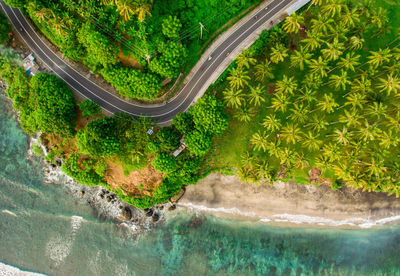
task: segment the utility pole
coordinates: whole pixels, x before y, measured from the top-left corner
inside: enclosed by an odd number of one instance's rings
[[[150,65],[150,60],[151,56],[148,51],[148,49],[146,46],[146,56],[145,54],[148,65]]]
[[[205,27],[201,22],[199,22],[201,30],[199,31],[201,31],[200,38],[201,39],[202,39],[203,27],[204,29],[204,30],[208,32]]]

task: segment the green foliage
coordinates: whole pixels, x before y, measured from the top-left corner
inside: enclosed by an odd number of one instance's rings
[[[76,101],[73,97],[73,93],[66,85],[63,81],[54,75],[44,73],[40,73],[31,78],[30,84],[30,92],[31,94],[29,99],[32,110],[32,118],[35,122],[37,126],[32,126],[33,131],[39,130],[48,133],[54,133],[63,137],[72,137],[75,132],[75,121],[76,117],[75,108]]]
[[[78,148],[83,152],[88,154],[94,157],[109,157],[115,154],[119,151],[120,147],[120,141],[116,135],[116,123],[114,117],[104,117],[106,118],[97,119],[90,121],[83,130],[78,131],[77,136],[76,134]]]
[[[82,117],[85,118],[94,117],[92,116],[100,115],[101,113],[101,107],[96,103],[88,99],[87,99],[78,104],[78,105],[82,113]]]
[[[8,42],[9,40],[9,34],[11,31],[11,26],[6,16],[2,13],[0,13],[0,43],[3,44]]]
[[[197,101],[196,105],[192,106],[189,110],[193,117],[193,121],[197,129],[205,133],[209,133],[211,135],[218,135],[222,134],[227,127],[227,116],[225,112],[223,102],[219,101],[213,96],[207,95]]]
[[[103,77],[115,87],[119,92],[123,96],[127,98],[148,99],[152,99],[156,98],[158,93],[161,88],[161,81],[156,75],[148,73],[143,73],[139,71],[130,70],[119,65],[111,66],[102,70]]]
[[[171,156],[167,153],[160,153],[156,155],[152,163],[154,168],[158,171],[167,174],[173,172],[175,169],[176,164],[176,160],[175,157]]]
[[[32,149],[33,153],[37,156],[41,156],[43,154],[43,150],[42,149],[39,145],[35,144],[32,146]]]
[[[166,43],[162,43],[158,46],[158,50],[161,54],[160,56],[153,58],[151,62],[149,67],[152,71],[157,73],[161,76],[167,78],[176,78],[179,74],[179,69],[183,66],[187,53],[185,46],[177,42],[170,41]]]
[[[195,156],[204,156],[210,149],[212,145],[212,141],[210,135],[204,132],[202,132],[198,130],[194,130],[186,135],[184,141],[188,148],[191,154]]]
[[[179,134],[171,127],[164,127],[157,133],[155,142],[157,147],[159,151],[170,152],[178,148],[180,143],[179,141],[180,139]]]
[[[63,172],[70,176],[80,183],[84,185],[92,186],[101,185],[103,184],[103,176],[97,174],[95,170],[89,166],[82,166],[79,164],[80,154],[70,154],[67,159],[66,157],[61,168]],[[87,161],[86,164],[87,165],[94,162]]]
[[[178,114],[177,115],[173,120],[172,123],[175,128],[183,135],[188,133],[194,129],[193,117],[191,113],[187,112],[183,112]]]
[[[182,25],[180,21],[176,16],[171,16],[171,15],[164,19],[162,26],[162,31],[165,36],[169,38],[175,38],[179,37],[179,33],[181,29]]]
[[[108,166],[105,160],[103,159],[99,159],[94,167],[94,171],[100,176],[104,176],[105,172],[108,170]]]
[[[4,0],[5,3],[10,6],[16,8],[21,8],[26,4],[27,0]]]

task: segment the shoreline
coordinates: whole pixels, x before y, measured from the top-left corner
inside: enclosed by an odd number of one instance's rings
[[[196,185],[186,186],[186,193],[178,203],[179,207],[212,214],[218,217],[230,219],[254,221],[273,226],[354,229],[366,229],[386,225],[392,223],[400,222],[400,199],[382,193],[364,192],[347,187],[334,191],[326,185],[319,186],[280,182],[274,183],[273,187],[266,185],[259,186],[255,184],[242,184],[236,176],[219,175],[214,173],[199,181]]]

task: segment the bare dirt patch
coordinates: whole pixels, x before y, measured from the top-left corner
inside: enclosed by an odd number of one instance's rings
[[[118,57],[120,61],[123,65],[123,66],[128,67],[132,67],[141,71],[142,67],[136,59],[130,56],[124,56],[122,50],[120,50]]]
[[[119,189],[121,188],[123,192],[127,194],[136,196],[141,195],[145,195],[152,196],[152,192],[162,183],[163,174],[156,171],[154,169],[151,165],[147,166],[143,170],[133,171],[127,176],[124,175],[123,167],[112,162],[108,162],[109,168],[105,174],[105,181],[115,189]]]

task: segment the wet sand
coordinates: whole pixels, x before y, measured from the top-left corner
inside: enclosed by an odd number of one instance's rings
[[[279,182],[275,183],[273,187],[268,185],[244,184],[235,176],[228,176],[212,174],[195,185],[187,186],[185,194],[178,204],[182,206],[213,213],[217,215],[231,218],[259,220],[263,222],[274,223],[302,223],[326,226],[338,226],[342,227],[353,226],[368,228],[376,225],[380,225],[395,221],[400,221],[400,199],[382,193],[364,192],[347,187],[333,192],[327,185],[318,186]]]

